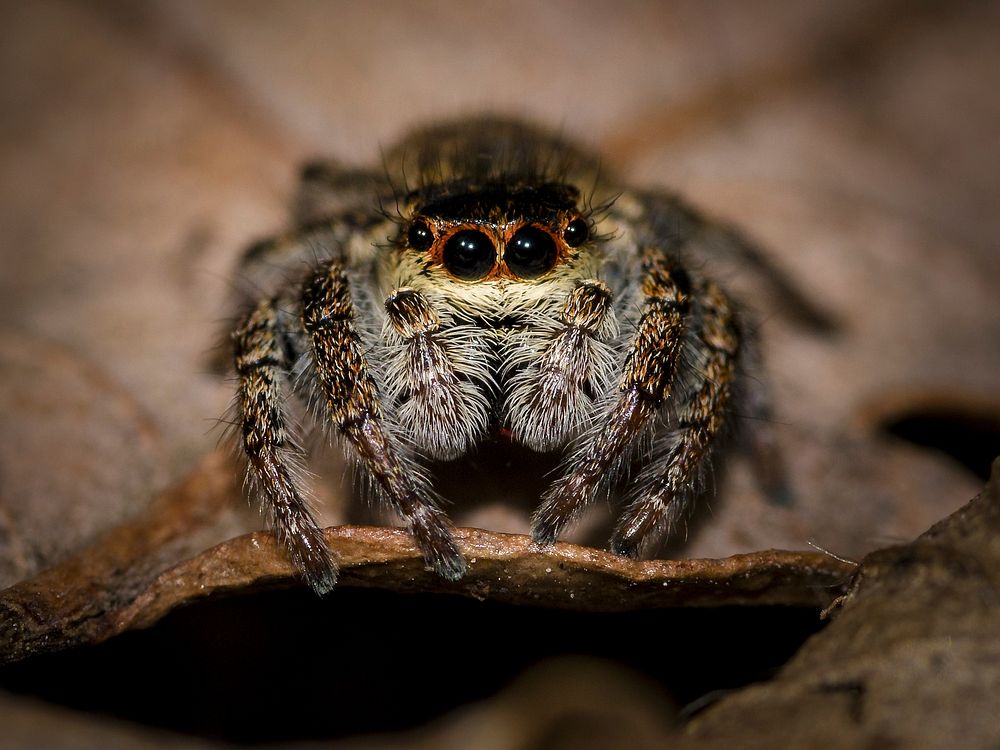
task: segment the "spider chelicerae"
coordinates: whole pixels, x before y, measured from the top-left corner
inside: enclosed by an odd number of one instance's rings
[[[670,193],[625,189],[598,168],[597,158],[549,132],[515,120],[475,118],[419,129],[384,154],[382,170],[353,170],[324,161],[304,168],[296,231],[250,247],[241,270],[259,295],[232,335],[238,388],[234,414],[252,487],[304,578],[320,594],[334,587],[338,565],[311,513],[299,471],[303,454],[285,392],[299,396],[312,418],[330,429],[375,495],[405,522],[429,567],[448,580],[460,579],[467,567],[426,467],[429,461],[453,459],[490,443],[508,440],[539,452],[562,451],[563,464],[533,513],[531,534],[540,545],[551,544],[595,497],[609,492],[620,508],[609,546],[619,555],[638,556],[645,540],[673,532],[700,493],[739,402],[742,415],[766,418],[766,401],[743,374],[755,360],[753,338],[729,296],[700,267],[711,245],[760,266],[760,257],[738,234],[704,219]]]

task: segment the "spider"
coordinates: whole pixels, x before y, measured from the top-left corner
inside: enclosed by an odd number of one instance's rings
[[[746,384],[755,357],[752,334],[727,292],[690,262],[712,242],[759,265],[759,257],[738,235],[699,216],[670,193],[625,189],[599,170],[596,157],[542,128],[503,118],[472,118],[418,129],[385,153],[383,170],[350,170],[326,161],[304,167],[296,231],[253,245],[245,254],[241,272],[260,294],[232,335],[237,386],[234,419],[247,462],[248,480],[302,576],[321,595],[335,586],[338,565],[310,511],[299,469],[304,458],[286,392],[299,396],[312,419],[329,428],[376,497],[399,515],[412,534],[426,564],[447,581],[461,579],[467,566],[426,466],[506,439],[538,452],[562,451],[561,471],[543,495],[531,521],[534,541],[549,546],[596,496],[616,492],[621,501],[609,548],[619,555],[637,557],[645,540],[674,532],[701,491],[739,401],[744,414],[766,418],[767,401]]]

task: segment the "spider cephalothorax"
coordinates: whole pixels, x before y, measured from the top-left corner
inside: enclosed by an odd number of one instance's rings
[[[236,409],[250,480],[301,571],[318,592],[329,590],[336,578],[336,563],[308,509],[295,469],[300,456],[282,391],[290,389],[313,407],[313,417],[331,428],[376,495],[404,519],[429,566],[449,580],[463,576],[465,564],[423,465],[429,460],[459,458],[500,433],[535,451],[563,451],[562,471],[541,499],[531,525],[535,541],[548,544],[602,491],[619,495],[621,507],[610,547],[619,554],[636,555],[646,537],[674,528],[697,494],[733,408],[747,338],[729,297],[711,280],[686,266],[685,259],[711,226],[668,194],[625,190],[597,174],[596,160],[548,133],[514,121],[478,118],[421,130],[387,153],[384,172],[348,171],[326,163],[306,167],[300,207],[301,230],[250,248],[244,274],[267,292],[252,308],[233,335],[239,388]],[[306,262],[310,270],[290,284],[284,272]]]

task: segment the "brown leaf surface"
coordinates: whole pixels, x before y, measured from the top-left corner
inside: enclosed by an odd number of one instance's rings
[[[1000,743],[1000,589],[1000,460],[996,461],[990,483],[976,499],[908,544],[885,548],[866,557],[834,614],[834,623],[810,640],[772,682],[741,691],[696,718],[685,730],[685,748],[748,748],[801,747],[852,748],[889,747],[924,748],[993,748]]]
[[[689,750],[720,748],[826,747],[833,750],[876,747],[951,748],[959,737],[963,748],[992,748],[1000,741],[1000,725],[995,720],[1000,692],[1000,595],[1000,460],[989,485],[976,499],[910,543],[877,551],[865,558],[832,615],[835,622],[811,639],[774,679],[727,696],[681,727],[657,686],[609,663],[574,660],[551,662],[532,670],[492,699],[465,707],[413,734],[349,739],[323,746],[344,750],[387,747],[456,749],[487,741],[500,750],[536,747],[610,748],[671,746]],[[731,579],[750,560],[690,561],[684,575],[661,563],[607,565],[606,555],[563,544],[551,555],[538,555],[519,538],[463,532],[463,547],[480,555],[486,567],[471,572],[516,570],[517,576],[551,595],[543,563],[567,583],[601,578],[600,586],[638,591],[645,606],[665,579],[680,597],[690,585],[697,592],[718,574],[727,595],[746,596],[745,589]],[[248,582],[250,587],[288,584],[289,569],[267,537],[252,535],[223,545],[163,573],[119,612],[110,628],[145,623],[163,613],[156,608],[170,601],[172,586],[185,598],[205,582],[210,593]],[[111,742],[122,748],[182,747],[180,737],[89,720],[0,695],[0,712],[14,747],[30,747],[42,740],[73,748]],[[412,547],[390,529],[332,529],[330,537],[345,557],[345,579],[353,584],[399,586],[404,590],[441,590],[442,586],[421,570]],[[768,597],[774,569],[792,561],[776,552],[756,558],[773,572],[757,579],[756,593]],[[211,464],[185,490],[202,499],[221,488],[210,480]],[[588,604],[616,608],[631,606],[626,596],[610,601],[602,594]],[[30,599],[32,588],[21,585],[4,593],[5,601]],[[38,598],[34,628],[52,599]],[[500,595],[519,600],[526,592],[510,589]],[[192,519],[179,511],[176,530]]]
[[[0,449],[0,587],[7,586],[65,558],[93,541],[109,526],[123,521],[141,510],[141,498],[153,495],[155,487],[163,482],[163,468],[157,464],[161,438],[152,417],[108,373],[52,342],[0,330],[0,414],[4,414]]]
[[[233,539],[190,557],[218,528],[227,508],[239,502],[236,467],[216,453],[181,486],[161,496],[144,517],[119,527],[77,557],[0,593],[0,663],[79,644],[99,642],[133,628],[149,626],[174,608],[213,594],[248,592],[270,587],[301,585],[283,550],[271,534],[260,532]],[[823,554],[804,552],[765,551],[715,560],[630,561],[601,550],[561,543],[547,549],[536,547],[528,537],[466,528],[457,530],[457,538],[471,565],[463,581],[449,584],[426,569],[408,533],[401,529],[347,526],[328,529],[325,535],[342,563],[340,586],[376,587],[399,592],[444,592],[507,603],[592,611],[621,611],[679,606],[719,606],[749,604],[821,606],[834,597],[853,567]]]

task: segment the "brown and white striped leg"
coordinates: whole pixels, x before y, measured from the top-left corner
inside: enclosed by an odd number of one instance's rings
[[[303,299],[303,326],[310,339],[316,376],[319,382],[325,415],[353,450],[363,470],[368,474],[379,496],[403,519],[414,536],[426,563],[445,579],[454,580],[461,578],[467,565],[453,538],[447,518],[437,506],[418,467],[406,457],[398,443],[386,429],[377,392],[354,321],[354,309],[347,278],[338,262],[332,261],[320,268],[306,283]]]
[[[239,383],[236,405],[243,449],[248,460],[248,477],[256,490],[280,538],[287,547],[294,562],[312,588],[321,595],[330,591],[336,582],[337,567],[320,529],[312,516],[306,499],[294,478],[301,454],[290,435],[288,419],[282,407],[282,384],[292,363],[286,362],[285,351],[286,322],[273,301],[265,301],[252,311],[234,334],[235,365]]]
[[[611,550],[622,555],[637,557],[642,543],[650,534],[662,529],[672,530],[683,516],[700,489],[703,474],[708,468],[713,448],[725,423],[736,372],[736,361],[740,340],[732,307],[720,288],[706,283],[697,293],[692,305],[701,317],[701,330],[698,336],[701,366],[693,390],[676,410],[676,422],[662,440],[655,442],[652,461],[636,478],[611,540]]]
[[[660,409],[669,396],[683,347],[688,303],[688,277],[682,269],[655,249],[644,252],[641,290],[643,305],[631,349],[626,359],[617,399],[603,419],[586,435],[583,443],[569,458],[566,473],[547,491],[533,517],[532,534],[537,542],[545,544],[554,542],[563,529],[593,498],[597,491],[632,454],[639,439],[648,434]]]

